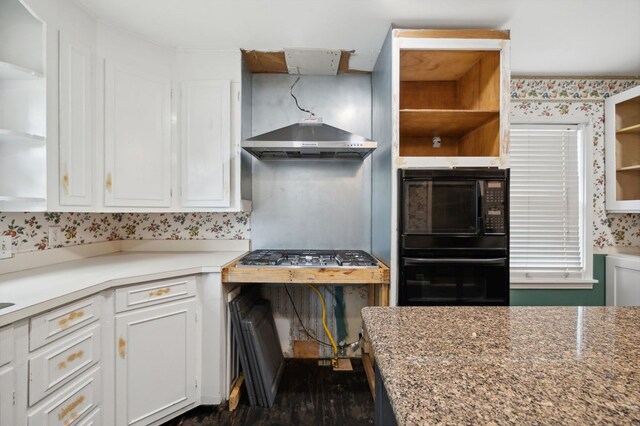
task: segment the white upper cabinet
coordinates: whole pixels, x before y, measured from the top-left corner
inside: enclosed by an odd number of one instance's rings
[[[61,31],[59,39],[59,176],[59,202],[61,206],[91,206],[94,201],[93,195],[94,127],[94,94],[95,90],[94,79],[95,60],[94,55],[94,46],[84,45],[78,40],[70,38],[65,31]]]
[[[230,82],[226,80],[214,81],[184,81],[181,85],[181,202],[182,207],[228,207],[230,203],[230,151],[231,143]]]
[[[170,79],[106,59],[105,70],[104,157],[104,206],[109,207],[171,207],[171,83]]]
[[[44,26],[17,0],[5,0],[0,3],[0,211],[45,210],[47,189],[46,172],[46,87],[44,75]]]
[[[606,193],[606,210],[612,212],[640,212],[640,85],[626,91],[605,99],[605,139]]]

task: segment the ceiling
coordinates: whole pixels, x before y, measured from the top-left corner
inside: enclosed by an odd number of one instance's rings
[[[74,0],[99,21],[110,23],[162,45],[190,49],[230,50],[239,48],[261,50],[280,50],[284,48],[320,48],[354,50],[350,68],[368,71],[372,69],[390,24],[400,27],[447,28],[494,28],[511,30],[512,46],[511,61],[512,75],[525,76],[640,76],[640,0],[315,0]]]

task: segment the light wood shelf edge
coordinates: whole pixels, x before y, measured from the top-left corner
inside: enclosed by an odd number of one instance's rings
[[[450,38],[491,39],[501,39],[510,40],[510,30],[474,29],[394,29],[393,34],[395,37],[414,38]]]
[[[632,166],[628,166],[616,169],[617,172],[632,171],[640,171],[640,165],[634,165]]]
[[[640,123],[634,125],[623,128],[616,131],[616,134],[629,134],[640,133]]]

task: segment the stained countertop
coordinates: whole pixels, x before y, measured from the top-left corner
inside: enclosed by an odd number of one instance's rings
[[[398,425],[452,424],[640,424],[640,307],[365,307],[361,313],[375,354],[375,358]]]

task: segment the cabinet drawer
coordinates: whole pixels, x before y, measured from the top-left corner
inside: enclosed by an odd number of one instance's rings
[[[84,415],[88,413],[98,405],[101,399],[101,372],[99,368],[96,368],[79,379],[64,387],[42,403],[39,407],[28,416],[28,422],[29,426],[45,426],[54,425],[65,426],[76,425],[82,420]]]
[[[13,326],[8,326],[0,329],[0,367],[9,363],[13,360],[14,349]]]
[[[78,426],[100,426],[103,424],[102,419],[102,414],[100,410],[100,408],[97,408],[94,410],[82,420],[78,423]]]
[[[29,405],[33,405],[51,393],[62,384],[77,376],[100,359],[101,331],[99,323],[86,330],[74,333],[73,337],[60,340],[48,346],[29,360],[29,375],[30,379],[29,392]]]
[[[101,314],[101,296],[93,296],[93,297],[64,306],[34,317],[30,321],[30,351],[36,349],[63,336],[67,335],[100,318]]]
[[[194,276],[150,282],[139,285],[121,288],[116,290],[115,299],[115,312],[121,312],[143,307],[194,296],[196,295],[196,282]]]

